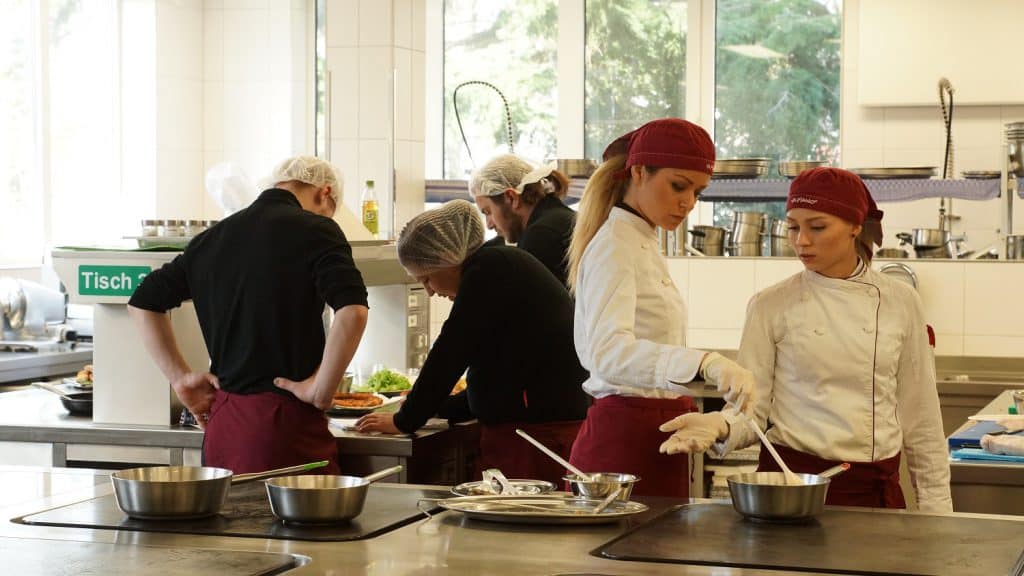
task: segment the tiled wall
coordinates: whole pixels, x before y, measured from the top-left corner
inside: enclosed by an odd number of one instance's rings
[[[849,168],[868,167],[937,166],[942,170],[945,142],[945,135],[937,89],[934,106],[921,107],[862,107],[858,100],[858,54],[859,0],[845,0],[843,16],[843,27],[841,148],[843,166]],[[996,170],[1000,168],[1004,126],[1007,122],[1024,120],[1024,106],[963,106],[954,108],[953,131],[955,177],[963,170]],[[966,233],[969,248],[981,249],[996,240],[996,229],[1000,227],[1000,206],[997,200],[980,202],[954,201],[953,213],[962,217],[953,227],[954,234]],[[886,246],[896,246],[895,233],[916,228],[938,228],[939,199],[921,201],[884,204]],[[1024,230],[1024,204],[1016,197],[1014,230]],[[977,64],[991,67],[993,74],[1002,74],[998,59]],[[958,78],[950,78],[955,89]]]
[[[423,210],[425,86],[425,0],[349,0],[327,3],[327,64],[331,77],[331,158],[344,173],[345,183],[344,203],[356,214],[360,214],[360,194],[365,180],[374,180],[380,207],[381,233],[387,235],[392,222],[388,172],[393,160],[397,208],[396,229]]]
[[[1015,287],[1024,286],[1024,263],[986,261],[945,262],[904,260],[916,274],[927,321],[936,331],[936,354],[942,356],[974,356],[1019,357],[1024,355],[1024,307],[1016,302]],[[683,296],[688,310],[687,345],[694,348],[735,350],[739,345],[748,302],[754,294],[802,270],[802,265],[796,259],[740,258],[669,258],[668,262],[670,274]],[[450,301],[434,297],[431,303],[431,336],[436,337],[450,309]],[[876,269],[886,261],[875,261]]]
[[[221,209],[205,191],[204,176],[210,168],[222,162],[230,162],[243,171],[256,186],[270,172],[276,162],[295,154],[311,154],[313,150],[311,95],[314,83],[311,73],[312,20],[307,10],[309,3],[289,0],[214,0],[201,3],[202,29],[199,41],[202,47],[201,81],[202,133],[195,141],[201,143],[201,171],[183,189],[196,191],[200,195],[204,218],[217,218],[223,215]]]

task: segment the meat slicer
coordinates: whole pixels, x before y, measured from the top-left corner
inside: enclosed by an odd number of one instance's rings
[[[0,277],[0,318],[2,318],[2,335],[0,335],[0,349],[23,350],[37,351],[41,349],[53,347],[67,339],[69,335],[68,327],[65,323],[68,299],[67,294],[30,281],[8,277]]]

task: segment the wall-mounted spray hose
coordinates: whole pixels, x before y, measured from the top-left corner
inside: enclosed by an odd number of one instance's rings
[[[501,99],[504,107],[507,139],[507,144],[509,153],[514,153],[513,140],[513,131],[510,110],[507,100],[502,91],[492,84],[484,81],[473,80],[464,82],[455,87],[453,91],[453,105],[458,127],[471,162],[475,165],[471,150],[464,132],[458,108],[457,97],[458,92],[462,87],[470,85],[480,85],[488,87],[495,91]]]

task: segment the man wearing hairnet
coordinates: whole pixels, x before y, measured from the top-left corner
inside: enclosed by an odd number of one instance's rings
[[[485,218],[489,229],[493,229],[508,242],[515,243],[538,259],[565,285],[567,277],[566,256],[573,229],[575,213],[562,202],[568,191],[569,178],[549,165],[535,168],[519,157],[509,153],[494,158],[472,175],[470,183],[470,192]]]
[[[480,469],[499,468],[507,477],[542,479],[560,484],[564,470],[515,434],[516,427],[525,430],[566,458],[589,405],[580,385],[588,377],[576,355],[573,342],[573,305],[566,289],[534,257],[516,248],[504,246],[483,246],[483,227],[477,210],[468,201],[454,200],[409,221],[398,239],[398,258],[407,272],[422,283],[430,295],[437,294],[454,300],[451,312],[431,350],[408,397],[397,414],[372,413],[363,417],[356,424],[359,431],[414,432],[442,407],[461,375],[468,370],[466,396],[471,414],[481,422]]]
[[[324,415],[362,336],[367,317],[367,292],[346,238],[332,217],[342,189],[335,170],[328,162],[303,155],[282,162],[269,178],[273,185],[248,207],[234,213],[192,240],[181,255],[146,277],[129,301],[129,311],[153,359],[170,382],[176,394],[204,428],[203,463],[242,474],[329,459],[328,473],[338,473],[337,447]],[[208,372],[193,372],[179,352],[167,311],[192,299],[211,361]],[[325,303],[335,311],[334,322],[325,338],[322,314]]]

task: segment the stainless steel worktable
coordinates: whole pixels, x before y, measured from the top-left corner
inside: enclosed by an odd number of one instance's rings
[[[950,460],[951,478],[951,490],[956,511],[983,513],[1015,514],[1024,515],[1024,464],[984,461]],[[1005,390],[977,413],[987,415],[1006,414],[1008,406],[1013,405],[1012,392],[1014,388]],[[975,422],[969,421],[961,425],[960,429],[970,426]]]
[[[52,466],[63,467],[68,462],[68,445],[83,445],[161,448],[170,450],[167,465],[198,464],[185,457],[185,450],[199,451],[202,447],[203,433],[198,429],[174,425],[156,426],[97,424],[88,417],[70,415],[62,406],[58,396],[44,390],[30,389],[0,394],[0,442],[21,442],[52,445]],[[422,430],[413,435],[400,436],[359,434],[342,430],[332,426],[331,431],[338,440],[340,455],[345,456],[391,457],[404,465],[420,445],[426,446],[453,435],[451,430]]]
[[[0,351],[0,384],[27,381],[34,379],[43,379],[65,374],[73,374],[92,362],[93,354],[92,346],[72,343],[62,343],[55,349],[36,352],[22,352]]]
[[[805,574],[810,572],[751,570],[719,567],[618,561],[591,556],[588,552],[619,534],[624,528],[615,524],[603,526],[514,526],[467,521],[459,513],[447,512],[368,540],[336,543],[259,539],[31,526],[11,523],[8,519],[110,493],[107,477],[82,470],[17,468],[0,466],[0,484],[6,488],[0,496],[0,549],[17,547],[24,554],[38,552],[41,567],[59,540],[96,544],[97,563],[102,562],[102,573],[119,573],[127,557],[137,557],[153,547],[174,547],[182,555],[195,550],[219,551],[226,556],[241,552],[289,554],[308,558],[308,563],[286,574],[416,575],[445,574],[545,574],[587,573],[627,575],[650,574],[737,576],[742,575],[775,576]],[[182,574],[167,565],[161,574]]]

